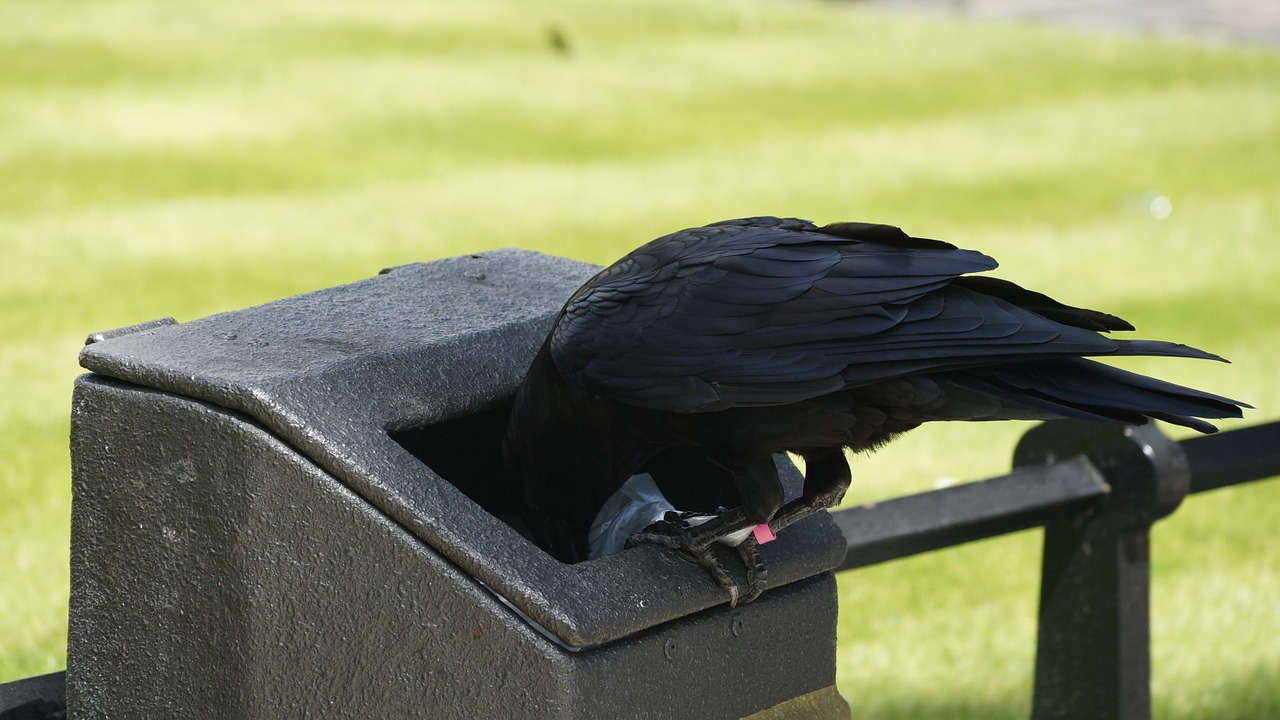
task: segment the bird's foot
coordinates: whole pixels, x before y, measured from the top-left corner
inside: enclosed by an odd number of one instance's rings
[[[754,537],[749,537],[743,541],[736,547],[746,570],[746,583],[747,593],[739,598],[731,598],[731,606],[736,606],[737,602],[750,602],[756,599],[766,587],[767,569],[759,552],[759,544]]]
[[[755,600],[765,588],[766,568],[760,555],[757,540],[748,533],[745,538],[735,537],[744,530],[749,530],[752,525],[739,510],[725,512],[711,518],[687,514],[668,513],[667,517],[628,539],[627,548],[642,544],[657,544],[671,549],[684,559],[703,567],[717,583],[729,593],[731,606]],[[740,584],[716,555],[725,552],[716,547],[718,541],[735,546],[744,566],[746,581]],[[732,536],[731,540],[725,540],[726,536]],[[736,527],[745,524],[744,528]]]

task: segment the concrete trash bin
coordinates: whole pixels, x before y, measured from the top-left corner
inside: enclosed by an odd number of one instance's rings
[[[498,517],[504,500],[497,455],[506,406],[560,304],[596,267],[514,249],[399,267],[363,281],[186,323],[159,322],[90,337],[72,404],[73,516],[67,687],[70,717],[524,717],[528,718],[796,716],[778,708],[808,708],[806,717],[847,717],[847,708],[834,690],[836,596],[832,570],[844,556],[844,539],[824,514],[799,523],[763,549],[773,587],[754,603],[734,608],[703,570],[651,546],[576,565],[559,564]],[[791,468],[786,481],[798,493],[800,476]]]

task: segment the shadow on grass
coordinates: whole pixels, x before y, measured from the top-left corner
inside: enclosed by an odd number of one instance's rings
[[[1280,718],[1280,664],[1260,664],[1240,678],[1208,678],[1192,687],[1180,688],[1176,696],[1153,697],[1153,716],[1165,720],[1258,720],[1262,718]],[[876,720],[1025,720],[1031,716],[1031,697],[1001,699],[907,695],[864,698],[851,697],[846,691],[845,698],[851,708],[851,719],[872,718]]]
[[[1171,720],[1257,720],[1263,718],[1280,718],[1280,663],[1258,664],[1240,677],[1228,678],[1215,678],[1202,684],[1198,689],[1182,689],[1178,698],[1153,698],[1154,716]]]
[[[902,696],[898,697],[879,697],[873,702],[858,702],[856,698],[846,697],[851,709],[851,718],[858,720],[869,717],[878,720],[1026,720],[1030,715],[1029,699],[1024,701],[1003,701],[987,699],[958,697],[952,698]]]

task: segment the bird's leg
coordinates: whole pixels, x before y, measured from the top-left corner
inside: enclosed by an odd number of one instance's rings
[[[805,459],[805,481],[802,495],[783,506],[768,523],[774,533],[815,512],[837,505],[842,499],[851,481],[851,471],[841,448],[823,448],[799,452]]]

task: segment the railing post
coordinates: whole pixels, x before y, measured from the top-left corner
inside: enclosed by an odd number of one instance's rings
[[[1055,718],[1094,718],[1100,720],[1150,720],[1149,577],[1149,535],[1151,524],[1173,511],[1188,492],[1191,478],[1184,452],[1154,426],[1126,427],[1074,421],[1056,421],[1037,426],[1023,437],[1015,451],[1014,466],[1050,463],[1084,454],[1112,487],[1108,500],[1090,512],[1046,525],[1045,533],[1032,718],[1036,720]]]

